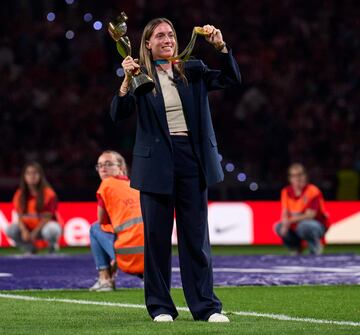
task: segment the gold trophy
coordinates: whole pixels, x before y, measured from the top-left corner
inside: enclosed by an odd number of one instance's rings
[[[115,40],[117,49],[120,55],[124,58],[131,55],[131,46],[129,38],[125,35],[127,31],[127,27],[126,22],[128,18],[124,12],[121,12],[120,16],[118,16],[115,20],[110,22],[108,28],[111,37]],[[152,79],[146,74],[141,72],[140,69],[136,69],[132,74],[132,78],[130,84],[130,89],[132,93],[138,96],[146,94],[154,89],[155,85]]]

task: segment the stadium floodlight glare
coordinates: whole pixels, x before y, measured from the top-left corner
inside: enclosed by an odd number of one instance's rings
[[[47,19],[49,22],[53,22],[55,20],[56,16],[54,12],[49,12],[47,15]]]
[[[93,25],[93,28],[96,30],[101,30],[103,25],[101,21],[95,21]]]
[[[233,163],[227,163],[225,166],[226,171],[229,172],[233,172],[235,169],[235,167]]]
[[[89,22],[93,19],[93,15],[90,13],[85,13],[83,17],[83,18],[85,22]]]
[[[65,35],[68,40],[70,40],[74,38],[75,34],[72,30],[68,30]]]
[[[119,77],[120,77],[124,76],[124,72],[123,68],[119,67],[116,71],[116,75]]]
[[[257,183],[255,182],[251,182],[253,183],[250,183],[249,187],[251,191],[257,191],[259,187]]]
[[[65,2],[69,5],[73,4],[75,1],[76,0],[65,0]]]
[[[237,178],[239,182],[243,182],[246,181],[247,177],[246,174],[241,172],[241,174],[240,172],[237,176]]]

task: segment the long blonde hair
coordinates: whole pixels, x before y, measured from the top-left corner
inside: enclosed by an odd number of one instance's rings
[[[174,34],[175,41],[175,45],[174,56],[178,56],[178,42],[176,32],[173,25],[171,21],[166,18],[155,18],[148,23],[144,28],[141,40],[140,49],[140,66],[146,68],[148,75],[155,81],[155,69],[153,64],[153,60],[151,52],[146,46],[147,41],[149,40],[157,26],[162,23],[167,23],[171,28]],[[173,65],[175,70],[179,75],[181,79],[184,83],[188,83],[185,74],[184,68],[184,64],[182,62]]]

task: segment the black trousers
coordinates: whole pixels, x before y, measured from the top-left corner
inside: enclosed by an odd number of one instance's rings
[[[167,195],[144,192],[140,193],[141,205],[145,228],[145,271],[144,275],[145,301],[149,314],[153,318],[160,314],[169,314],[176,318],[178,313],[170,295],[171,277],[171,238],[173,226],[174,208],[176,212],[179,258],[182,283],[186,300],[190,310],[195,320],[207,320],[211,314],[221,312],[222,304],[213,292],[213,280],[211,256],[207,218],[207,189],[202,181],[202,175],[188,136],[172,136],[174,159],[174,173],[175,177],[173,194]]]

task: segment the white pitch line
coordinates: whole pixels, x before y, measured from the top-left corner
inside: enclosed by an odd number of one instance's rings
[[[13,276],[11,273],[0,273],[0,278],[10,277]]]
[[[323,324],[331,324],[335,325],[360,327],[360,322],[346,321],[326,320],[322,319],[306,318],[294,317],[286,315],[278,314],[263,313],[251,312],[243,312],[239,311],[241,312],[230,312],[233,314],[243,316],[250,316],[267,318],[284,321],[293,321],[310,323]]]
[[[242,316],[246,316],[259,317],[273,319],[283,321],[290,321],[310,323],[321,324],[329,324],[334,325],[347,326],[360,327],[360,322],[348,321],[325,320],[323,319],[306,318],[294,317],[286,315],[279,314],[261,313],[254,312],[234,311],[223,311],[224,314],[232,314]],[[126,308],[145,309],[145,305],[135,304],[118,303],[95,301],[83,300],[67,299],[47,298],[43,298],[27,296],[8,294],[0,294],[0,298],[6,299],[10,299],[30,301],[58,302],[75,304],[104,306]],[[181,311],[189,312],[189,309],[186,307],[177,307],[178,310]]]

